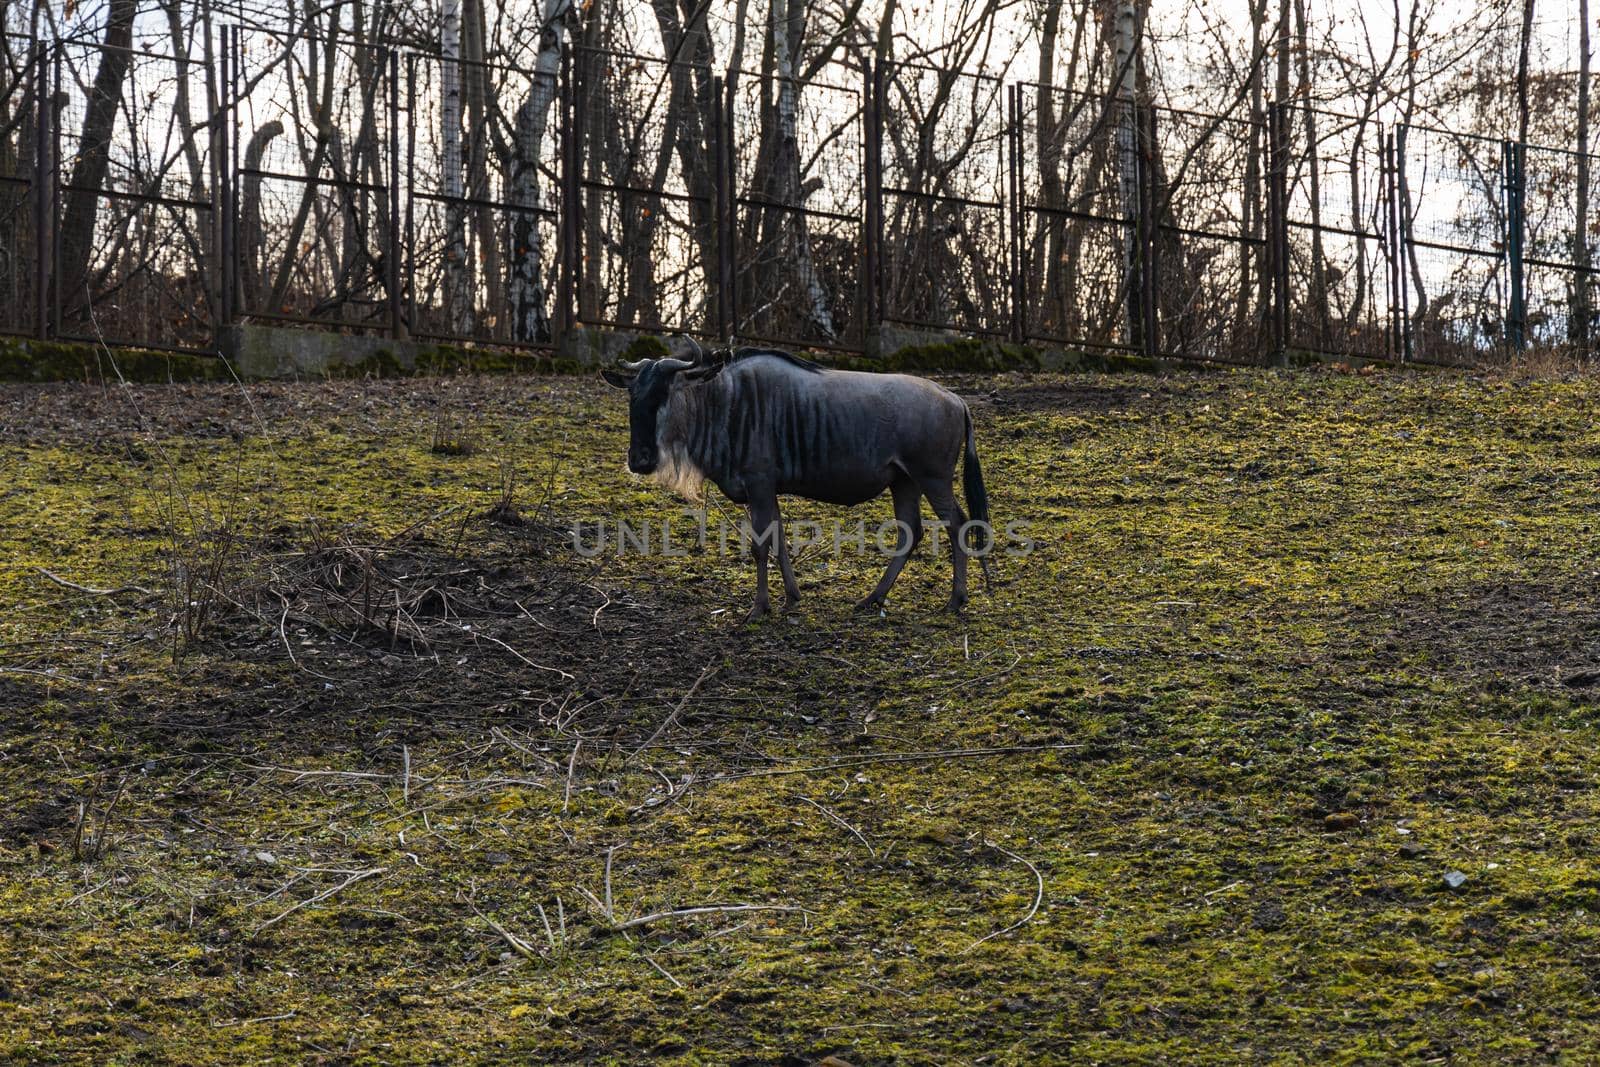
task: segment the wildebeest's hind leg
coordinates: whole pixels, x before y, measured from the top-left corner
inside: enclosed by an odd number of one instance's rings
[[[911,553],[921,539],[920,492],[916,484],[909,476],[901,474],[891,484],[895,515],[898,528],[896,551],[875,589],[856,606],[856,610],[866,612],[880,609]]]
[[[921,484],[937,517],[945,523],[951,551],[953,570],[952,592],[945,609],[957,613],[967,603],[967,552],[959,534],[967,521],[967,517],[957,501],[951,483],[941,480],[926,480]]]
[[[749,498],[749,512],[752,542],[752,552],[755,558],[757,571],[757,584],[755,601],[745,621],[752,622],[765,616],[770,611],[770,601],[768,588],[768,561],[773,542],[781,538],[781,524],[779,520],[776,493],[752,493]]]
[[[780,572],[784,584],[785,594],[785,610],[792,608],[801,597],[793,569],[784,529],[781,509],[775,500],[774,507],[776,548]]]

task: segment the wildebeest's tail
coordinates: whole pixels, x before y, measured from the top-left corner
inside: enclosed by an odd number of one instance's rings
[[[976,447],[974,431],[971,415],[968,410],[965,414],[966,441],[964,454],[963,485],[969,518],[974,524],[971,529],[969,541],[977,553],[986,554],[992,541],[988,500]]]

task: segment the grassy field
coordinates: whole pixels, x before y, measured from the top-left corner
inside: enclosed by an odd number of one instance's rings
[[[1298,1061],[1591,1062],[1600,1055],[1600,792],[1600,382],[1267,372],[1191,376],[967,379],[952,383],[973,404],[996,522],[1023,521],[1033,555],[1002,560],[961,619],[942,615],[949,560],[918,555],[881,618],[850,615],[882,565],[876,556],[805,554],[800,610],[747,627],[751,565],[717,551],[583,558],[562,531],[679,515],[680,504],[622,471],[627,416],[618,396],[592,380],[507,378],[234,387],[3,387],[0,417],[0,1059],[33,1062],[640,1062],[795,1064]],[[796,501],[788,517],[830,520],[844,513]]]

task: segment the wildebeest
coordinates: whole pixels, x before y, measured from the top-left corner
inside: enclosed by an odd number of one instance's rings
[[[890,489],[899,532],[894,555],[874,590],[856,608],[878,610],[921,537],[920,498],[924,494],[949,531],[954,578],[947,609],[958,612],[967,600],[966,568],[969,542],[981,559],[991,543],[987,499],[967,405],[951,392],[921,377],[831,370],[788,353],[760,348],[688,360],[669,357],[622,364],[627,374],[603,370],[605,381],[630,392],[629,470],[651,476],[694,499],[709,479],[732,501],[748,506],[757,570],[757,591],[749,620],[769,611],[768,556],[774,541],[788,607],[800,597],[781,524],[778,496],[788,494],[835,504],[858,505]],[[954,493],[955,464],[964,456],[964,494],[972,513],[971,527]]]

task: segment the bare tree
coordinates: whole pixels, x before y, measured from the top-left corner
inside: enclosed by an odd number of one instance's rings
[[[269,267],[267,260],[268,238],[263,219],[261,170],[264,157],[272,141],[284,133],[283,124],[275,118],[265,123],[253,133],[242,155],[242,172],[239,205],[238,237],[239,289],[252,300],[259,298]]]
[[[1268,262],[1273,253],[1259,254],[1252,243],[1266,239],[1265,215],[1260,193],[1267,173],[1265,151],[1267,113],[1265,105],[1262,64],[1251,64],[1247,85],[1248,106],[1251,123],[1244,175],[1245,185],[1241,202],[1241,232],[1249,238],[1244,247],[1244,260],[1239,271],[1235,320],[1236,336],[1243,336],[1250,320],[1253,296],[1257,307],[1266,308],[1269,271],[1250,267]],[[1251,0],[1249,14],[1252,53],[1261,54],[1265,47],[1267,0]]]
[[[513,327],[512,338],[523,342],[551,340],[551,333],[542,274],[543,237],[536,211],[541,205],[539,166],[551,110],[558,96],[558,80],[567,18],[572,9],[572,0],[545,0],[533,77],[528,95],[518,108],[515,121],[515,153],[510,184],[510,200],[514,210],[508,258],[511,264],[511,281],[508,294]]]
[[[1590,338],[1592,307],[1591,257],[1589,247],[1589,186],[1591,171],[1589,152],[1590,128],[1590,32],[1588,0],[1577,0],[1579,29],[1579,65],[1577,91],[1576,142],[1576,190],[1572,250],[1572,262],[1577,269],[1570,284],[1570,301],[1568,320],[1568,340],[1576,345],[1586,346]]]
[[[466,191],[471,202],[472,238],[471,256],[482,288],[482,306],[487,310],[486,325],[500,326],[504,317],[501,313],[506,301],[504,265],[501,260],[501,244],[494,214],[481,206],[492,200],[489,175],[491,131],[499,117],[487,54],[486,16],[482,0],[464,0],[462,23],[462,79],[467,139],[465,147]]]
[[[1526,143],[1529,138],[1530,113],[1529,108],[1529,66],[1534,22],[1535,0],[1523,0],[1521,32],[1518,39],[1519,43],[1516,79],[1516,93],[1518,141]]]
[[[131,62],[132,31],[138,0],[110,0],[98,68],[89,97],[63,209],[61,250],[56,277],[64,306],[75,316],[89,313],[89,265],[95,237],[101,190],[107,177],[117,111],[122,102],[123,85]]]
[[[706,124],[714,112],[711,77],[715,57],[712,37],[707,20],[712,4],[698,0],[652,0],[666,57],[671,61],[665,75],[670,79],[673,121],[665,127],[669,135],[665,141],[675,147],[688,197],[689,232],[698,254],[707,292],[713,292],[718,284],[716,269],[717,258],[710,206],[715,192],[710,135]]]
[[[1144,344],[1143,293],[1144,280],[1139,220],[1144,217],[1141,192],[1142,172],[1141,148],[1144,141],[1140,116],[1138,52],[1143,21],[1142,0],[1117,0],[1115,12],[1115,48],[1114,91],[1117,113],[1116,127],[1117,169],[1120,197],[1124,219],[1124,273],[1127,304],[1127,344],[1137,348]]]
[[[1293,0],[1295,27],[1295,50],[1298,56],[1299,76],[1295,94],[1304,134],[1304,160],[1308,171],[1311,232],[1311,257],[1309,313],[1315,323],[1319,344],[1325,348],[1332,343],[1332,326],[1329,307],[1326,253],[1323,240],[1321,144],[1317,134],[1316,110],[1312,105],[1313,77],[1305,0]]]
[[[798,288],[806,316],[823,339],[832,341],[838,334],[828,296],[815,270],[806,216],[796,209],[804,203],[798,130],[801,83],[796,73],[806,29],[806,0],[770,0],[769,33],[770,80],[775,94],[763,125],[763,136],[771,148],[766,154],[771,167],[767,181],[767,194],[774,206],[764,212],[764,247],[774,251],[775,257],[767,263],[769,273],[786,272],[792,275]]]
[[[440,99],[442,186],[445,203],[444,285],[448,327],[455,334],[468,335],[472,330],[471,280],[468,265],[464,210],[463,164],[461,143],[462,127],[461,24],[460,0],[441,0],[441,95]]]

